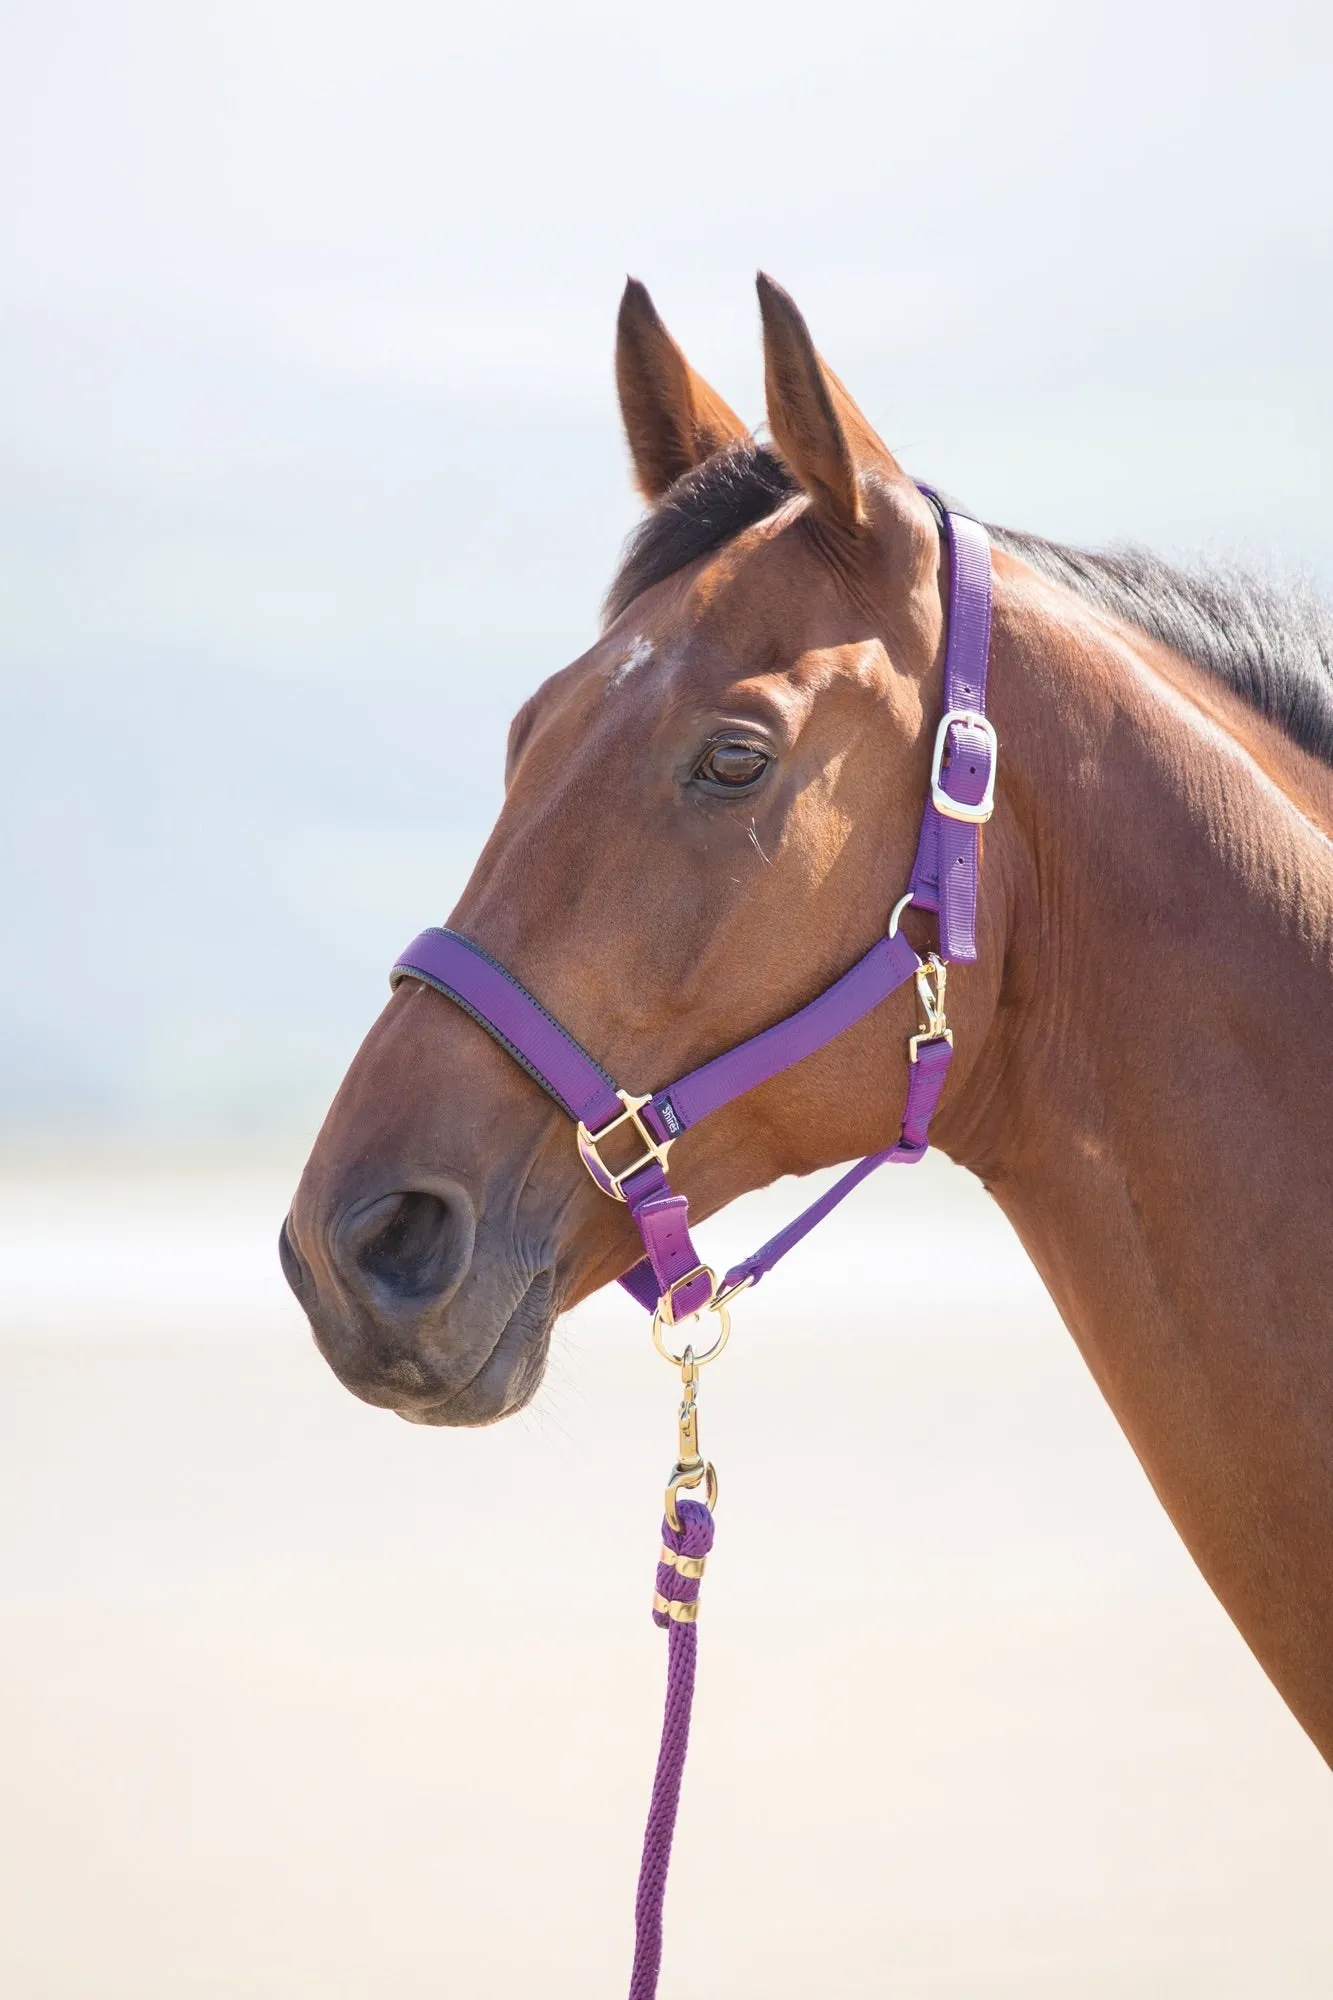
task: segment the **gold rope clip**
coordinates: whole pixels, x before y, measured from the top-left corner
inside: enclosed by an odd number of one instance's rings
[[[668,1616],[671,1620],[681,1623],[690,1623],[697,1622],[699,1611],[699,1601],[695,1600],[687,1602],[667,1599],[659,1593],[654,1594],[653,1608],[658,1614]]]
[[[659,1557],[660,1564],[673,1569],[683,1578],[701,1579],[705,1573],[707,1557],[685,1557],[663,1544]]]

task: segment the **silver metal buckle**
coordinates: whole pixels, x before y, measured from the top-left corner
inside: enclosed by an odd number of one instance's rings
[[[942,717],[936,734],[930,780],[931,802],[942,816],[965,823],[979,825],[986,823],[992,817],[998,762],[998,739],[993,725],[983,713],[965,709],[950,709]],[[948,732],[956,723],[979,729],[987,739],[990,755],[990,770],[982,799],[975,805],[955,800],[944,790],[942,782],[943,763],[948,746]]]

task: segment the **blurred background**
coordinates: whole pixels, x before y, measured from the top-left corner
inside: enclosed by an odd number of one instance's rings
[[[989,518],[1090,544],[1125,538],[1331,582],[1329,19],[1309,5],[899,6],[443,6],[10,2],[1,70],[0,889],[5,925],[0,1010],[0,1987],[15,1998],[590,1994],[618,1989],[663,1662],[644,1610],[673,1386],[612,1300],[573,1317],[537,1410],[494,1434],[419,1433],[350,1401],[319,1363],[278,1279],[273,1238],[312,1134],[408,936],[446,914],[497,807],[505,723],[537,680],[584,649],[633,507],[611,386],[612,321],[626,270],[643,277],[690,357],[744,415],[762,415],[753,268],[790,287],[827,355],[902,459]],[[756,1297],[703,1419],[727,1484],[664,1990],[745,2000],[867,1995],[1313,1997],[1333,1990],[1328,1777],[1192,1570],[1004,1224],[965,1177],[934,1160],[912,1183],[868,1191],[806,1259],[820,1324],[798,1325],[782,1289]],[[923,1287],[946,1228],[979,1246],[976,1295],[903,1326],[876,1301],[875,1262],[896,1254]],[[795,1634],[772,1600],[797,1572],[818,1612]],[[714,1226],[722,1246],[764,1227],[772,1197]],[[786,1482],[792,1429],[812,1437],[808,1491]]]

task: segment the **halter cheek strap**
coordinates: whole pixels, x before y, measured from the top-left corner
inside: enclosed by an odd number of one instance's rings
[[[976,521],[940,507],[950,555],[948,631],[944,669],[944,712],[937,730],[930,783],[910,885],[913,902],[937,913],[942,959],[966,963],[975,962],[980,827],[991,816],[998,748],[994,729],[985,714],[991,611],[990,549],[986,532]]]
[[[619,1281],[639,1303],[669,1324],[725,1302],[736,1291],[756,1283],[877,1167],[921,1159],[953,1051],[943,1007],[946,964],[975,961],[980,826],[991,816],[998,744],[984,711],[991,603],[990,553],[985,529],[930,497],[942,521],[951,563],[942,715],[911,883],[884,937],[835,982],[804,1007],[647,1097],[624,1092],[554,1017],[509,972],[476,944],[449,929],[429,928],[398,958],[390,983],[410,978],[435,988],[468,1012],[575,1122],[580,1156],[601,1191],[627,1204],[641,1235],[646,1256]],[[782,1231],[716,1281],[690,1240],[687,1198],[673,1193],[666,1173],[673,1140],[706,1116],[827,1045],[914,976],[925,1019],[913,1039],[902,1131],[892,1145],[858,1163]],[[923,962],[897,927],[897,915],[909,900],[938,913],[941,953]],[[603,1152],[611,1141],[628,1163],[613,1170]]]

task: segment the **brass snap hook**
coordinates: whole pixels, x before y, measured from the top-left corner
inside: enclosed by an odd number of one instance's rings
[[[703,1458],[699,1445],[697,1395],[700,1369],[721,1354],[729,1339],[731,1323],[727,1300],[748,1283],[748,1278],[723,1296],[718,1296],[716,1275],[703,1265],[670,1287],[653,1316],[652,1337],[658,1352],[681,1371],[682,1394],[678,1412],[678,1456],[670,1474],[665,1493],[664,1513],[672,1531],[680,1533],[682,1526],[677,1504],[680,1493],[702,1486],[709,1509],[716,1507],[719,1483],[714,1466]],[[708,1311],[716,1314],[717,1328],[712,1344],[699,1353],[689,1343],[677,1354],[667,1343],[666,1330],[702,1318]],[[707,1303],[678,1323],[670,1307],[675,1292],[702,1273],[709,1279],[709,1297]]]
[[[683,1467],[678,1465],[673,1468],[665,1491],[664,1510],[665,1516],[673,1532],[680,1533],[683,1525],[676,1504],[680,1492],[704,1485],[706,1503],[711,1510],[716,1508],[719,1488],[716,1473],[712,1463],[701,1461],[693,1466]]]
[[[919,1059],[919,1048],[922,1043],[942,1040],[953,1046],[953,1033],[947,1022],[945,1002],[948,967],[939,957],[932,953],[916,968],[915,981],[922,1017],[920,1029],[908,1042],[910,1061],[915,1064]]]

